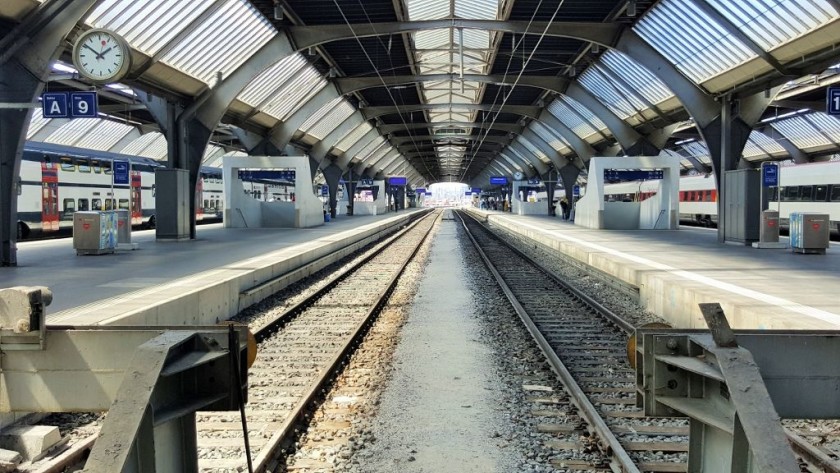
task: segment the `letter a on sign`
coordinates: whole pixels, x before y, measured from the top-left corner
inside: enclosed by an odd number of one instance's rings
[[[49,113],[59,115],[63,113],[63,112],[60,105],[58,101],[54,101],[50,104],[50,108]]]

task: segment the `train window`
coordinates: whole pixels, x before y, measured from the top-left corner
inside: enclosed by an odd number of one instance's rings
[[[706,190],[704,193],[704,201],[707,202],[711,202],[712,200],[712,191],[710,190]]]
[[[102,210],[102,203],[101,199],[97,198],[93,198],[95,199],[92,199],[92,205],[91,210],[96,210],[94,211]]]
[[[94,172],[96,173],[100,173],[102,172],[102,168],[99,161],[97,160],[92,160],[91,162],[91,166]]]
[[[72,213],[76,211],[76,203],[74,199],[64,199],[63,202],[64,211],[67,213]]]
[[[813,200],[817,202],[826,202],[828,194],[828,190],[827,186],[822,185],[818,185],[814,187]]]
[[[771,201],[777,201],[778,199],[778,192],[779,188],[777,187],[770,187],[769,190],[769,195],[768,199]]]
[[[799,200],[804,201],[813,201],[812,194],[813,190],[813,186],[809,185],[804,186],[800,186],[799,195]]]
[[[114,203],[113,199],[105,199],[105,209],[103,210],[113,210],[114,208]]]
[[[71,159],[67,157],[63,157],[62,159],[61,157],[61,168],[63,171],[70,172],[74,172],[76,167],[75,166]]]
[[[203,201],[203,208],[208,209],[206,208],[210,208],[209,203],[210,202],[206,199],[204,200]]]
[[[785,188],[784,199],[786,201],[794,201],[799,200],[799,186],[789,186]]]
[[[91,168],[89,164],[88,160],[81,160],[77,162],[77,167],[79,172],[89,173],[91,172]]]
[[[89,200],[85,198],[82,198],[78,199],[78,210],[81,211],[88,211],[89,209]]]
[[[830,199],[832,201],[840,201],[840,184],[835,184],[831,186]]]
[[[127,199],[119,199],[119,207],[117,208],[127,210],[129,209],[129,200]]]
[[[102,165],[103,172],[106,174],[111,174],[111,162],[103,162]]]

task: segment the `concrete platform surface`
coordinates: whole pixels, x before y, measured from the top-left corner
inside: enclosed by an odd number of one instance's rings
[[[641,301],[645,307],[678,327],[701,328],[706,326],[697,304],[703,302],[720,302],[734,328],[783,329],[840,329],[840,245],[833,243],[824,255],[795,254],[789,249],[758,249],[743,245],[718,243],[716,230],[682,226],[679,230],[631,231],[591,230],[553,217],[522,216],[469,209],[476,215],[486,216],[491,224],[534,240],[607,273],[639,289]]]
[[[53,302],[48,308],[48,320],[54,323],[89,323],[89,319],[81,320],[56,319],[55,314],[99,301],[105,306],[116,297],[123,296],[123,302],[131,297],[133,305],[152,304],[155,299],[143,300],[143,289],[173,286],[168,297],[177,298],[179,293],[195,287],[194,283],[183,284],[185,279],[195,278],[202,274],[210,280],[223,278],[220,267],[243,275],[278,260],[287,260],[308,252],[317,257],[346,239],[392,225],[414,212],[410,210],[377,216],[341,217],[319,227],[304,229],[286,228],[226,229],[220,224],[198,226],[196,240],[176,242],[156,241],[154,230],[135,231],[131,240],[139,245],[137,250],[97,256],[76,256],[71,239],[24,242],[18,245],[18,267],[0,268],[0,287],[24,285],[40,285],[49,287],[53,292]],[[299,256],[297,261],[289,261],[289,268],[309,262]],[[241,264],[251,258],[250,264]],[[280,274],[272,274],[266,277],[275,277]]]

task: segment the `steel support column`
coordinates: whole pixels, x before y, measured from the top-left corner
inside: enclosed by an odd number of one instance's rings
[[[569,203],[571,209],[574,204],[573,189],[581,170],[572,164],[570,164],[558,170],[560,179],[563,184],[565,193],[565,197]]]
[[[94,4],[96,0],[51,0],[40,5],[30,13],[10,32],[0,41],[0,103],[8,104],[17,103],[22,104],[20,108],[0,108],[0,266],[17,266],[16,244],[18,236],[17,193],[24,141],[33,111],[29,104],[36,103],[50,74],[50,63],[56,59],[64,49],[63,40]]]

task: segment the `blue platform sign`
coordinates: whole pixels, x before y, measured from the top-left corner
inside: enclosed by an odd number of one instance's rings
[[[605,181],[612,182],[646,180],[654,180],[663,179],[664,174],[662,170],[626,170],[607,169],[603,172]]]
[[[465,191],[465,196],[471,196],[472,194],[472,192],[468,190],[469,191]]]
[[[97,118],[98,116],[97,96],[96,92],[74,92],[70,94],[70,109],[71,117],[76,118]]]
[[[479,188],[472,188],[472,193],[476,194],[480,194],[481,193],[481,189]]]
[[[390,186],[406,186],[407,184],[407,177],[403,176],[393,176],[388,178],[388,182]]]
[[[490,185],[506,185],[508,181],[507,182],[507,177],[503,176],[491,176],[490,179]]]
[[[424,194],[426,193],[426,189],[421,187],[419,187],[415,189],[415,193],[420,194]]]
[[[765,163],[761,168],[762,174],[762,181],[764,187],[777,187],[779,184],[779,168],[778,164]]]
[[[329,187],[325,185],[321,187],[321,196],[329,196]]]
[[[827,87],[827,114],[829,115],[840,116],[840,86]]]
[[[574,186],[573,187],[573,196],[575,197],[579,197],[580,195],[580,186],[576,185]]]
[[[66,93],[61,92],[57,93],[42,93],[42,110],[43,118],[70,118],[70,112],[68,108],[68,96]]]
[[[531,185],[539,185],[541,182],[539,178],[531,178],[533,179],[528,179],[528,184]]]
[[[127,161],[113,161],[113,173],[112,173],[114,185],[128,185],[130,182],[130,163]]]

